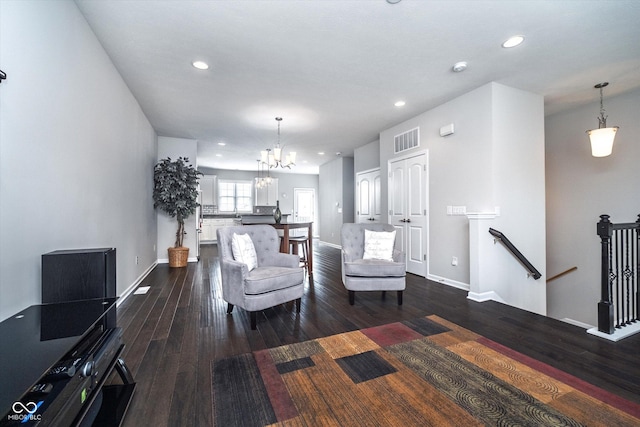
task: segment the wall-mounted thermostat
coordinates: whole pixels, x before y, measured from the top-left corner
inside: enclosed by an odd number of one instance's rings
[[[455,124],[451,123],[440,128],[440,136],[443,137],[450,135],[454,133],[454,125]]]

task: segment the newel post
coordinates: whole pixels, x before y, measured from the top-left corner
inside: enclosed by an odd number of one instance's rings
[[[636,236],[637,240],[636,245],[636,282],[637,286],[640,286],[640,228],[640,214],[638,214],[638,218],[636,222]],[[640,292],[636,292],[636,307],[640,307]]]
[[[609,250],[611,242],[612,232],[612,225],[609,219],[609,215],[600,215],[601,220],[597,223],[597,233],[601,239],[601,300],[598,304],[598,330],[608,334],[613,334],[614,330],[613,312],[613,308],[611,290],[609,278],[609,272],[610,268],[609,261]]]

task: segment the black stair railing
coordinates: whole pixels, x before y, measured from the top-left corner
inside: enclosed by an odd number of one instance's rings
[[[622,328],[640,320],[639,315],[640,296],[638,288],[638,278],[640,270],[640,259],[638,252],[640,245],[640,215],[635,223],[627,223],[615,224],[610,222],[609,215],[600,215],[600,220],[597,225],[597,233],[601,239],[601,300],[598,304],[598,330],[608,334],[613,334],[616,328]]]
[[[540,278],[541,274],[527,259],[511,242],[503,233],[492,228],[489,228],[489,233],[497,240],[501,241],[504,245],[520,262],[534,279],[536,280]]]

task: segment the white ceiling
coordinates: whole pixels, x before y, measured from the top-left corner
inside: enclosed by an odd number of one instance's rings
[[[335,158],[336,152],[349,157],[355,148],[378,139],[379,132],[491,81],[543,95],[547,115],[592,102],[594,128],[599,110],[599,92],[592,86],[605,80],[611,83],[605,90],[605,98],[640,88],[640,1],[634,0],[510,0],[405,0],[393,5],[384,0],[333,0],[155,1],[75,0],[80,9],[159,135],[198,140],[198,165],[226,169],[256,170],[260,150],[273,146],[276,140],[276,116],[283,116],[281,144],[298,155],[296,173],[318,173],[318,166]],[[502,42],[516,33],[527,37],[521,46],[508,50],[501,47]],[[468,61],[468,69],[460,74],[450,70],[457,61]],[[196,70],[190,63],[200,59],[211,65],[208,71]],[[397,100],[407,101],[403,108],[393,106]]]

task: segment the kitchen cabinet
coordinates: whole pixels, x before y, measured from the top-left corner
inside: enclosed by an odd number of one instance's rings
[[[200,241],[204,243],[207,243],[213,241],[211,230],[212,230],[212,224],[210,219],[204,219],[202,220],[201,229]]]
[[[201,236],[200,241],[203,243],[213,243],[217,241],[217,237],[216,233],[218,228],[228,226],[239,225],[240,219],[232,218],[203,218],[202,223],[201,230]]]
[[[278,178],[273,178],[271,184],[261,188],[258,188],[257,183],[257,177],[254,183],[255,193],[254,202],[254,206],[275,206],[278,198]]]
[[[199,180],[200,189],[202,193],[202,205],[217,205],[217,175],[203,175]]]

